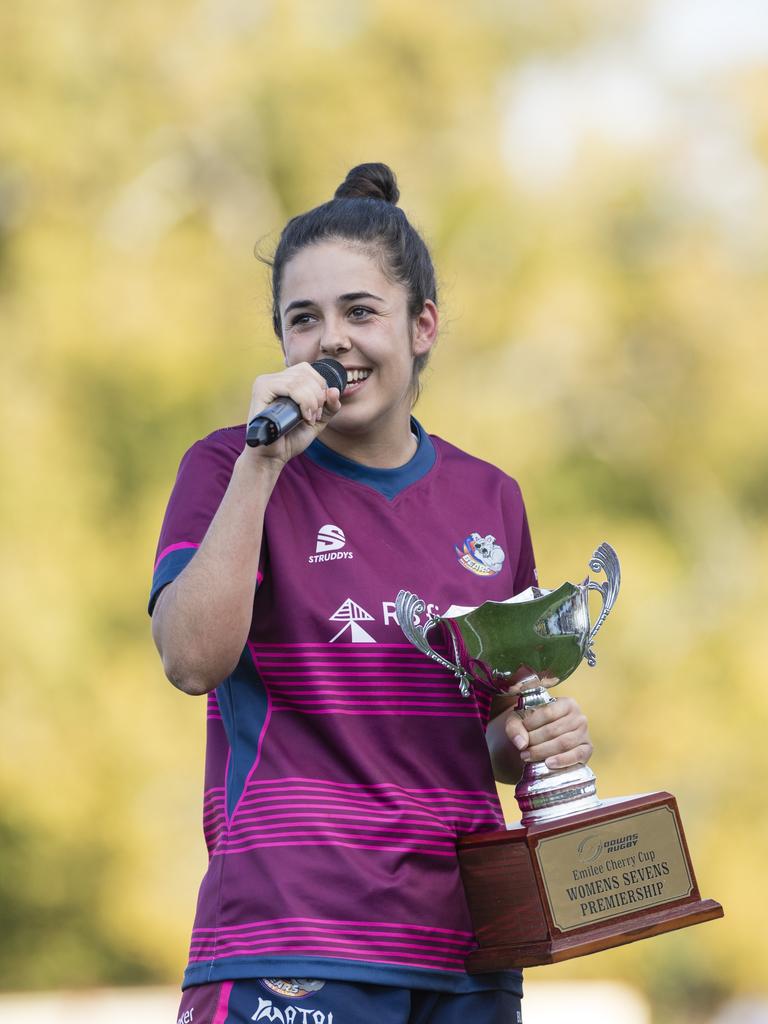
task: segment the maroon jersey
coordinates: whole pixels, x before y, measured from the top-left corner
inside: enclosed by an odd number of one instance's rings
[[[432,611],[508,598],[535,582],[534,562],[523,502],[516,482],[494,467],[428,435],[413,421],[419,440],[416,456],[399,469],[373,469],[345,459],[317,441],[283,469],[267,507],[250,637],[236,670],[209,695],[204,824],[210,859],[200,892],[184,986],[231,978],[304,976],[463,992],[490,987],[521,988],[518,972],[469,977],[463,959],[475,946],[456,858],[456,836],[504,825],[484,736],[491,696],[480,691],[462,698],[455,677],[409,645],[395,620],[395,598],[401,588],[420,595]],[[219,431],[193,446],[183,458],[162,529],[150,602],[190,561],[219,505],[244,442],[243,426]]]

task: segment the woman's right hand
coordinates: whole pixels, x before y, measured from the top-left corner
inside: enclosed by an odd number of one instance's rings
[[[195,556],[158,597],[153,614],[153,635],[169,679],[182,691],[197,695],[209,692],[234,670],[248,637],[251,624],[265,512],[274,486],[285,463],[309,445],[341,407],[338,389],[328,389],[325,380],[307,363],[300,363],[273,374],[259,376],[253,384],[249,421],[278,397],[289,396],[301,409],[303,421],[271,445],[246,448],[237,458],[225,493]]]
[[[287,367],[277,373],[261,375],[254,381],[248,418],[249,422],[279,397],[289,397],[300,407],[302,422],[271,444],[252,448],[247,445],[244,454],[249,453],[255,458],[280,460],[285,463],[306,449],[341,408],[340,393],[337,388],[329,388],[320,374],[307,361]]]

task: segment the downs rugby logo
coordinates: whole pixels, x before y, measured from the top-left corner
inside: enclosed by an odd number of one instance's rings
[[[596,860],[603,851],[604,846],[603,842],[598,835],[592,835],[588,834],[579,844],[577,848],[577,855],[579,860],[583,863],[590,863]]]
[[[495,537],[489,534],[483,537],[478,532],[473,532],[465,539],[461,548],[455,546],[455,551],[462,566],[469,571],[478,576],[492,576],[497,574],[501,571],[505,558],[505,554],[501,547],[497,545]]]

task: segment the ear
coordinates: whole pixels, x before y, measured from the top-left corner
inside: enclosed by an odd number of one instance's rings
[[[439,322],[439,313],[434,301],[426,300],[421,311],[413,320],[412,353],[415,356],[423,355],[429,352],[436,342]]]

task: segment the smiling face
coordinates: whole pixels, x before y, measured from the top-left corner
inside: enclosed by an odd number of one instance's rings
[[[287,365],[331,356],[346,367],[349,381],[342,397],[342,407],[323,433],[323,442],[341,453],[362,460],[366,450],[375,451],[377,463],[402,464],[413,452],[409,421],[414,394],[414,357],[428,352],[436,338],[437,310],[430,300],[414,319],[408,313],[408,295],[404,286],[388,278],[377,260],[360,247],[340,241],[305,246],[285,265],[280,290],[282,341]]]

